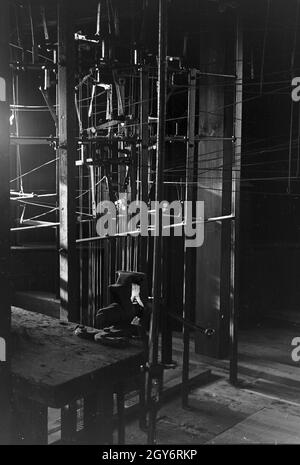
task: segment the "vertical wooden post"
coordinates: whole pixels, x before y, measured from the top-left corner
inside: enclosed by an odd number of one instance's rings
[[[0,228],[0,293],[1,297],[0,312],[0,424],[0,444],[9,444],[11,441],[11,396],[10,373],[10,322],[11,318],[10,299],[10,226],[9,179],[9,103],[8,99],[9,75],[9,6],[7,0],[0,1],[0,209],[1,213]]]
[[[224,19],[216,15],[208,19],[206,28],[201,33],[200,39],[201,49],[200,65],[202,70],[209,75],[199,77],[199,131],[200,141],[198,146],[197,187],[197,199],[204,201],[205,217],[211,217],[222,216],[231,201],[231,184],[226,167],[227,162],[231,168],[232,146],[228,157],[228,143],[232,144],[231,135],[228,142],[225,136],[226,129],[225,118],[225,86],[224,77],[226,66],[226,34]],[[204,244],[196,250],[197,257],[196,270],[197,275],[196,294],[196,321],[200,326],[213,328],[215,332],[214,336],[210,338],[200,332],[196,333],[195,344],[196,352],[213,357],[222,358],[228,356],[229,342],[228,332],[229,306],[229,284],[227,280],[227,290],[223,277],[230,274],[230,248],[225,249],[225,233],[222,221],[204,224],[205,231]],[[230,84],[235,82],[228,77]],[[230,235],[226,236],[229,245]]]
[[[230,321],[230,381],[233,385],[237,383],[238,369],[238,316],[239,294],[239,250],[240,192],[241,151],[242,135],[242,109],[243,87],[243,36],[242,21],[240,16],[238,16],[236,26],[236,54],[235,58],[236,66],[236,81],[235,104],[234,127],[235,144],[234,151],[234,162],[232,166],[233,170],[232,175],[232,212],[236,220],[232,222],[231,249],[231,298]]]
[[[79,321],[78,271],[76,247],[76,217],[75,213],[76,183],[75,169],[76,149],[76,116],[74,94],[75,56],[74,45],[74,35],[72,15],[73,5],[68,1],[61,1],[58,5],[58,113],[59,145],[58,149],[59,159],[59,189],[60,233],[60,284],[61,318],[67,318],[71,321]]]
[[[195,119],[196,97],[196,70],[192,69],[189,74],[188,103],[187,151],[186,160],[186,180],[185,201],[190,202],[195,201],[194,175],[195,173]],[[184,262],[183,315],[183,319],[190,321],[195,302],[195,250],[186,246],[185,240],[184,251]],[[188,326],[183,325],[183,356],[182,379],[182,406],[185,407],[188,405],[188,398],[189,362],[190,340],[190,330]]]

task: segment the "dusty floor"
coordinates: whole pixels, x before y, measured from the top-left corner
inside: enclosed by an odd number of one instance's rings
[[[214,360],[194,354],[191,343],[191,361],[197,365],[210,368],[214,378],[212,382],[201,386],[190,393],[190,405],[188,409],[182,409],[179,396],[161,408],[157,429],[157,443],[176,444],[203,444],[207,443],[226,444],[300,444],[300,365],[292,361],[291,354],[291,340],[300,333],[297,328],[267,327],[260,327],[249,331],[240,332],[239,357],[240,388],[232,387],[228,381],[228,361]],[[137,422],[132,422],[127,428],[126,442],[132,444],[144,444],[146,440],[145,434],[139,430]],[[182,351],[180,338],[174,338],[174,354],[178,356]]]
[[[212,384],[201,387],[192,391],[190,395],[190,407],[184,410],[178,397],[162,407],[159,414],[159,420],[157,426],[157,442],[161,444],[203,444],[207,443],[220,444],[300,444],[300,404],[275,399],[268,395],[251,392],[251,382],[246,381],[244,388],[236,388],[230,385],[226,379],[221,378]],[[126,435],[126,444],[146,444],[146,435],[139,430],[137,422],[135,421],[127,426]]]

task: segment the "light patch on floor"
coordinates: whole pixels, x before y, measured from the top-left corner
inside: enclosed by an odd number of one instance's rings
[[[300,416],[289,413],[288,412],[284,414],[281,410],[277,410],[269,408],[264,408],[216,437],[208,442],[210,444],[293,444],[300,444]]]

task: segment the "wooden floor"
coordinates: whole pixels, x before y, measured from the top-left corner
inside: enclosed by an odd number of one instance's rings
[[[246,390],[232,387],[226,379],[222,378],[212,384],[192,391],[190,395],[190,405],[188,409],[182,409],[180,399],[176,399],[170,402],[161,409],[157,426],[158,432],[158,444],[275,444],[300,443],[300,404],[292,405],[283,401],[274,400]],[[133,422],[127,428],[127,443],[134,444],[146,444],[146,436],[138,428],[137,423]]]
[[[163,406],[160,412],[158,424],[158,443],[163,444],[300,444],[300,365],[291,360],[291,340],[297,335],[297,330],[281,328],[277,327],[260,327],[240,333],[239,357],[240,385],[237,389],[228,383],[228,360],[215,360],[193,354],[191,343],[192,363],[206,366],[211,369],[213,377],[206,385],[192,390],[190,397],[190,407],[182,410],[180,398],[176,398]],[[132,422],[127,429],[127,442],[133,444],[146,444],[146,436],[138,428],[137,422]],[[182,343],[180,337],[174,337],[174,353],[177,357],[182,351]]]

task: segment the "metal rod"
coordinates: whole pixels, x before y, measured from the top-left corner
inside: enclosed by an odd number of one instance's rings
[[[15,145],[19,144],[20,145],[48,145],[58,140],[54,137],[44,136],[46,137],[35,137],[19,136],[21,137],[14,136],[10,136],[10,143]]]
[[[140,197],[141,201],[148,202],[148,175],[149,153],[149,125],[147,124],[149,115],[149,68],[145,66],[140,70],[140,99],[141,103],[140,108],[140,134],[141,140],[139,173],[140,187]],[[147,271],[147,238],[141,238],[139,260],[139,267],[140,271],[145,272]]]
[[[170,317],[182,323],[183,323],[183,325],[195,330],[196,330],[209,336],[213,335],[215,332],[216,331],[212,328],[206,328],[197,324],[192,322],[192,321],[185,319],[180,316],[173,313],[169,311],[168,313]]]
[[[159,55],[158,78],[158,120],[157,143],[156,171],[155,194],[155,201],[160,202],[163,196],[163,172],[165,152],[165,132],[166,110],[166,78],[167,74],[166,51],[166,5],[164,0],[159,0]],[[162,243],[161,239],[162,235],[161,227],[163,222],[158,221],[158,233],[154,239],[154,265],[153,288],[153,316],[150,336],[151,340],[150,355],[152,363],[157,363],[158,357],[158,336],[159,330],[158,325],[160,309],[160,303],[161,297],[160,293],[161,287],[160,273],[161,267],[161,249]],[[157,217],[159,213],[157,209],[156,213]]]
[[[32,9],[32,2],[30,2],[28,7],[29,11],[29,17],[31,34],[32,48],[32,62],[34,65],[37,60],[38,56],[38,49],[35,38],[35,31],[33,18]]]
[[[105,236],[95,236],[84,238],[77,239],[75,243],[89,242],[102,240],[111,239],[118,237],[130,236],[132,235],[137,236],[141,234],[141,230],[131,230],[133,231],[128,231],[120,233],[115,234],[110,236],[109,235]],[[234,220],[236,216],[232,215],[224,215],[226,216],[212,217],[207,219],[201,220],[192,221],[191,225],[204,223],[208,223],[221,221]],[[167,225],[163,226],[163,229],[168,229],[177,227],[181,227],[185,226],[186,222],[176,223],[177,224]],[[150,228],[149,226],[148,231],[155,231],[155,226]]]
[[[91,192],[91,200],[92,214],[95,219],[96,217],[96,196],[95,181],[94,166],[92,165],[89,166],[90,174]]]
[[[193,201],[195,196],[194,194],[195,190],[194,186],[190,183],[194,176],[195,164],[195,142],[194,138],[195,132],[196,89],[196,70],[192,69],[189,76],[188,105],[187,149],[186,162],[186,184],[185,197],[186,201]],[[184,271],[183,294],[183,320],[191,320],[192,308],[194,305],[194,292],[193,277],[195,274],[195,257],[192,249],[187,246],[185,240],[184,249]],[[187,325],[183,325],[183,345],[182,380],[182,406],[185,407],[188,405],[189,358],[190,342],[190,329]]]
[[[100,36],[101,24],[101,1],[99,1],[97,7],[97,13],[96,30],[96,35]]]
[[[158,65],[158,103],[157,114],[158,118],[157,137],[156,177],[155,194],[155,201],[160,202],[163,196],[163,175],[165,152],[165,135],[166,113],[166,98],[167,76],[167,2],[164,0],[159,0],[159,36]],[[149,348],[149,363],[156,366],[158,361],[159,324],[160,316],[161,294],[161,267],[162,245],[162,223],[157,215],[161,215],[161,210],[158,209],[156,213],[158,221],[158,233],[154,238],[153,277],[153,308],[150,331]],[[156,416],[158,408],[158,399],[156,397],[151,399],[151,412],[148,431],[148,444],[155,444],[156,428]],[[161,380],[155,380],[149,375],[148,392],[156,391],[155,382],[160,390]]]
[[[57,115],[55,109],[55,108],[51,102],[49,95],[47,90],[43,89],[40,85],[39,89],[43,97],[51,115],[55,124],[55,128],[56,127],[58,126],[58,122]]]
[[[35,229],[44,228],[49,228],[59,226],[60,223],[56,223],[52,222],[54,223],[50,223],[39,225],[29,226],[23,227],[19,227],[11,228],[10,230],[11,232],[18,231],[22,231]]]
[[[236,75],[227,74],[213,73],[197,71],[197,74],[200,75],[216,77],[220,77],[236,79]]]
[[[41,6],[41,12],[43,28],[44,36],[45,41],[48,42],[49,40],[49,34],[47,25],[46,16],[45,6]]]
[[[239,222],[240,196],[240,179],[241,157],[242,116],[243,78],[243,44],[242,19],[238,15],[236,26],[236,73],[237,75],[235,97],[235,114],[234,123],[235,133],[234,160],[232,172],[232,213],[235,217],[235,221],[232,222],[231,237],[231,282],[230,291],[231,295],[230,318],[230,371],[229,376],[231,384],[237,384],[238,378],[238,317],[239,295]]]

